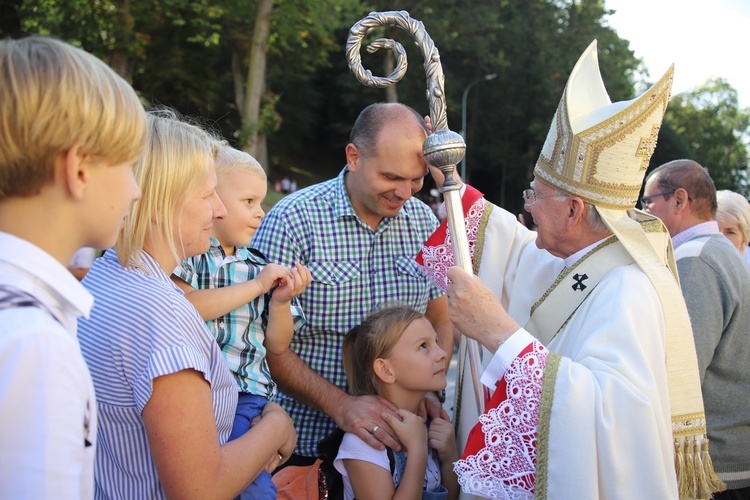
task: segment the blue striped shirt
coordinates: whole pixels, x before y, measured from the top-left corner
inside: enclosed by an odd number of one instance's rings
[[[96,392],[99,417],[98,440],[95,467],[95,497],[100,498],[144,499],[165,497],[151,455],[141,413],[152,394],[152,381],[157,377],[189,369],[203,373],[210,386],[220,445],[225,443],[231,430],[237,402],[237,386],[225,363],[221,352],[195,309],[153,259],[144,252],[142,257],[145,271],[125,268],[120,265],[114,250],[108,250],[102,258],[96,260],[83,282],[84,286],[95,296],[95,306],[89,320],[79,322],[79,336],[82,352],[91,372]]]
[[[266,358],[266,350],[264,345],[265,333],[268,323],[270,294],[264,294],[221,317],[205,322],[220,347],[241,391],[271,399],[275,393],[276,384],[272,381]],[[175,269],[174,274],[196,289],[208,289],[224,287],[253,280],[268,262],[259,251],[243,247],[236,247],[234,255],[226,256],[217,239],[212,237],[209,252],[185,260]],[[291,301],[291,312],[296,332],[306,321],[296,298]]]
[[[351,204],[344,185],[345,168],[338,177],[293,193],[276,204],[263,220],[251,243],[272,261],[289,266],[296,262],[306,265],[312,274],[312,283],[299,298],[308,321],[293,337],[290,348],[310,367],[324,378],[344,390],[348,389],[341,359],[341,345],[346,332],[361,321],[371,310],[387,302],[398,300],[407,303],[424,314],[429,300],[439,297],[442,293],[415,262],[415,256],[439,223],[428,205],[412,197],[395,217],[385,217],[375,231],[358,217]],[[277,399],[293,419],[298,435],[297,454],[315,457],[317,442],[335,429],[335,422],[324,414],[307,406],[280,392]]]

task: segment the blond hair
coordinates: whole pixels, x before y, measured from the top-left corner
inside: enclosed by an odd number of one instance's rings
[[[253,156],[246,152],[232,147],[228,144],[224,144],[218,150],[216,158],[216,167],[217,175],[221,178],[221,174],[226,172],[240,170],[255,174],[265,180],[266,174],[263,168],[260,164]]]
[[[750,240],[750,204],[746,198],[740,194],[729,190],[721,190],[717,192],[717,204],[716,219],[727,218],[735,221],[739,227],[741,232],[742,240],[746,245]]]
[[[374,363],[376,359],[388,357],[401,336],[412,322],[425,316],[404,303],[393,302],[385,305],[369,314],[360,325],[354,327],[346,334],[342,346],[342,359],[348,382],[350,394],[357,396],[366,395],[376,395],[380,393],[381,382],[374,371]]]
[[[142,193],[141,198],[132,204],[126,223],[119,236],[115,246],[121,265],[128,267],[142,267],[140,255],[148,232],[164,237],[174,258],[179,262],[183,257],[177,247],[182,248],[182,242],[176,242],[173,233],[176,215],[178,224],[185,199],[199,187],[201,181],[210,171],[213,159],[224,142],[196,125],[189,123],[175,111],[167,108],[160,108],[147,112],[147,141],[145,151],[135,167],[135,176]]]
[[[55,155],[80,144],[80,153],[91,155],[95,161],[104,161],[114,165],[136,160],[143,148],[145,139],[145,122],[144,109],[131,86],[104,63],[89,53],[56,39],[38,36],[0,40],[0,199],[12,196],[32,196],[38,194],[42,187],[53,180],[53,162]]]

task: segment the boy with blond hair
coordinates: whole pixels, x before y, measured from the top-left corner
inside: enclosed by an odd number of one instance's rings
[[[83,246],[107,248],[114,244],[130,204],[141,195],[131,169],[143,148],[145,137],[145,117],[143,108],[130,85],[96,57],[57,39],[38,36],[0,41],[0,261],[0,457],[0,498],[92,498],[94,454],[97,430],[96,402],[90,374],[82,357],[76,336],[77,316],[88,317],[94,299],[66,268],[76,250]]]
[[[277,390],[266,361],[266,352],[278,354],[287,349],[294,331],[302,326],[306,320],[296,298],[312,280],[307,267],[297,264],[291,268],[269,263],[259,251],[247,248],[265,213],[261,206],[267,191],[266,175],[259,163],[247,153],[223,144],[216,157],[217,184],[216,191],[227,209],[226,217],[214,221],[210,248],[207,253],[186,259],[174,270],[173,279],[204,319],[222,351],[238,385],[239,398],[230,440],[241,436],[251,428],[253,419],[260,414],[267,401],[273,398]],[[264,470],[239,497],[243,499],[276,499],[276,489],[269,473]]]

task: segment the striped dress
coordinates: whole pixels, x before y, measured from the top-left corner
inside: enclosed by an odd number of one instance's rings
[[[225,444],[230,433],[237,403],[237,387],[218,347],[198,313],[152,258],[144,252],[142,256],[145,271],[125,268],[120,265],[114,250],[108,250],[102,258],[96,260],[83,283],[95,297],[95,306],[89,320],[79,322],[79,336],[82,352],[91,372],[96,392],[99,417],[98,439],[95,466],[95,498],[149,499],[165,497],[150,451],[141,413],[151,395],[153,379],[190,368],[202,372],[210,385],[220,445]]]

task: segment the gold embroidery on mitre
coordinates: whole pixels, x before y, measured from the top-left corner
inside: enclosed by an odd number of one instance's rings
[[[651,134],[647,137],[642,137],[636,153],[636,156],[644,158],[643,159],[640,170],[645,171],[648,167],[650,159],[653,154],[656,147],[660,126],[656,124],[652,127]]]
[[[645,171],[655,148],[660,125],[669,100],[673,75],[672,66],[655,85],[630,105],[609,118],[577,134],[573,135],[567,111],[567,86],[559,105],[549,135],[555,135],[551,153],[542,149],[533,174],[553,186],[580,197],[586,201],[605,208],[632,209],[636,204]]]

